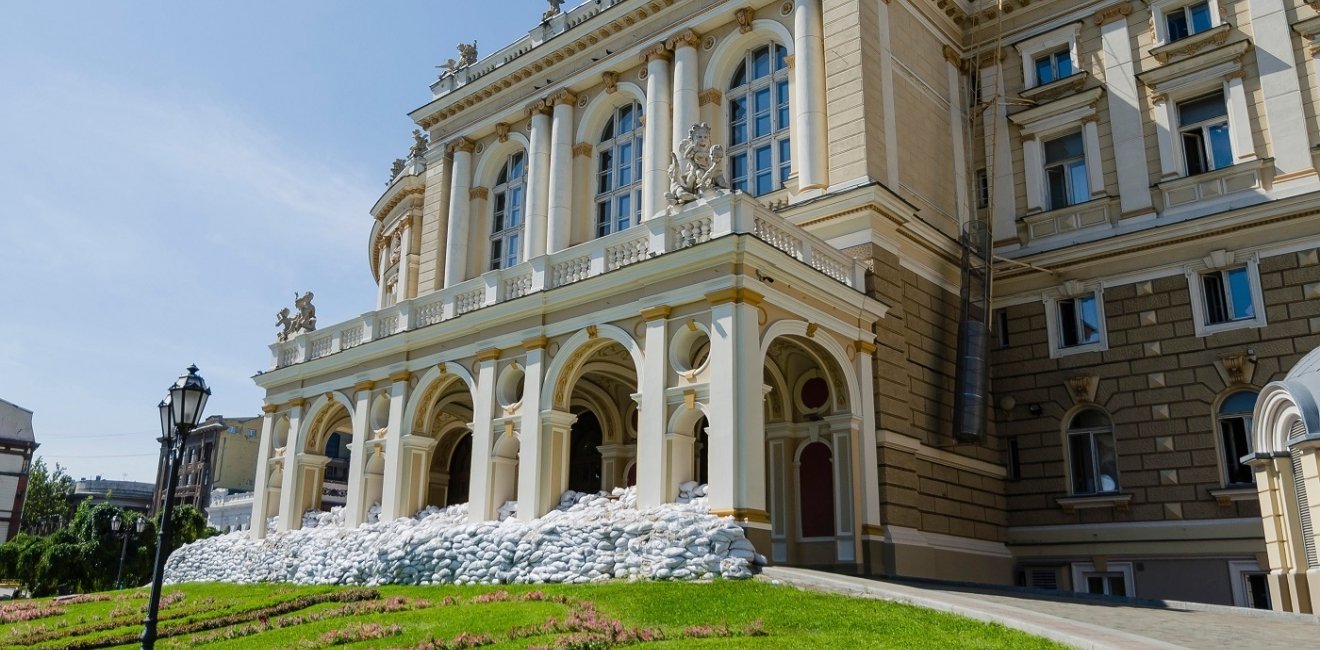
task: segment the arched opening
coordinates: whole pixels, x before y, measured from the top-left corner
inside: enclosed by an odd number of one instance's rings
[[[833,537],[835,529],[833,455],[828,446],[820,442],[813,442],[806,445],[801,451],[798,462],[799,504],[801,511],[800,526],[802,538]]]
[[[442,507],[469,502],[471,495],[470,484],[473,456],[473,440],[469,424],[474,418],[473,401],[466,379],[447,369],[439,374],[434,374],[424,379],[411,426],[416,433],[435,442],[424,454],[425,464],[408,477],[409,493],[418,495],[414,503],[408,504],[418,511],[431,507]],[[506,381],[521,379],[521,370],[510,367],[497,384],[497,393],[513,394],[521,381]],[[487,516],[483,513],[476,515],[479,519]]]
[[[328,460],[324,468],[319,510],[328,511],[332,508],[344,506],[347,498],[349,470],[352,453],[348,445],[352,442],[352,432],[335,431],[328,436],[324,449],[324,454]]]
[[[602,457],[599,448],[602,444],[603,436],[599,421],[592,411],[584,411],[577,414],[577,418],[570,430],[570,446],[568,488],[578,492],[596,492],[602,489],[602,472],[603,468]]]
[[[700,484],[709,484],[709,469],[708,458],[709,448],[708,421],[706,417],[702,416],[694,427],[693,435],[694,439],[693,458],[694,476],[693,480]]]
[[[792,564],[825,566],[851,562],[856,558],[855,509],[851,463],[857,419],[851,411],[850,377],[836,352],[811,337],[784,334],[768,342],[763,376],[770,389],[765,402],[767,449],[767,499],[771,522],[771,554],[774,561]]]

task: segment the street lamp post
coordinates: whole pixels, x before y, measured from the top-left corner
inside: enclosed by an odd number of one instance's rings
[[[113,534],[122,539],[121,556],[119,562],[115,589],[124,589],[123,573],[126,557],[127,544],[130,537],[134,536],[134,531],[139,535],[144,531],[146,521],[144,517],[139,517],[135,522],[134,528],[130,529],[122,527],[122,523],[118,513],[111,518],[111,529]]]
[[[153,650],[157,634],[158,611],[171,526],[171,515],[179,465],[187,436],[195,427],[211,393],[202,377],[197,374],[198,368],[193,364],[169,389],[166,399],[158,405],[162,429],[162,455],[165,459],[164,469],[166,473],[164,503],[160,513],[160,524],[158,528],[158,538],[148,610],[141,638],[143,650]]]

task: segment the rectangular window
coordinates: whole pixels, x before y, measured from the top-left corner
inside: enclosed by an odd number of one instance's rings
[[[753,138],[764,137],[773,131],[771,113],[771,91],[768,87],[753,92]]]
[[[759,196],[774,190],[773,176],[772,149],[767,145],[758,148],[754,151],[755,167],[755,194]]]
[[[1252,468],[1242,463],[1240,459],[1251,452],[1249,439],[1251,417],[1247,416],[1224,417],[1220,419],[1221,440],[1223,445],[1226,480],[1230,486],[1242,486],[1255,484]]]
[[[1083,495],[1116,492],[1119,488],[1118,482],[1116,453],[1112,431],[1073,432],[1069,434],[1070,454],[1072,468],[1073,495]]]
[[[1084,575],[1085,581],[1085,592],[1093,594],[1100,594],[1114,596],[1126,596],[1126,578],[1122,573],[1114,572],[1089,572]]]
[[[995,318],[994,327],[997,343],[999,348],[1006,348],[1010,346],[1010,341],[1008,329],[1008,318],[1007,309],[999,309],[995,311]]]
[[[1059,347],[1064,348],[1100,342],[1100,323],[1096,295],[1092,295],[1060,300],[1056,304],[1059,333],[1058,341]]]
[[[1073,74],[1072,64],[1069,48],[1063,48],[1036,58],[1034,61],[1036,74],[1036,85],[1045,85]]]
[[[730,157],[731,180],[731,184],[733,188],[741,191],[746,192],[748,188],[748,161],[746,152],[734,155]]]
[[[987,170],[983,168],[976,171],[977,197],[977,209],[983,209],[989,207],[990,197],[990,188]]]
[[[781,186],[786,183],[791,172],[791,151],[790,140],[779,140],[779,182]]]
[[[1017,438],[1012,438],[1008,440],[1007,451],[1007,464],[1006,471],[1008,480],[1015,481],[1020,479],[1020,457],[1019,442]]]
[[[739,97],[731,100],[729,105],[730,115],[730,142],[731,146],[736,146],[748,142],[747,131],[747,109],[745,97]]]
[[[1205,309],[1205,324],[1212,325],[1254,319],[1256,315],[1250,280],[1246,266],[1228,270],[1209,272],[1201,275]]]
[[[782,129],[790,127],[789,120],[789,100],[788,85],[787,81],[781,81],[776,86],[776,100],[777,110],[778,128]]]
[[[1057,209],[1090,200],[1089,185],[1082,135],[1079,132],[1044,142],[1045,164],[1044,170],[1049,201],[1048,209]]]
[[[1233,154],[1230,141],[1228,118],[1223,92],[1218,91],[1212,94],[1178,104],[1179,129],[1186,172],[1189,176],[1229,166],[1233,163]]]
[[[1204,1],[1187,5],[1167,12],[1165,16],[1165,21],[1169,42],[1177,41],[1191,35],[1211,29],[1211,13],[1208,1]]]

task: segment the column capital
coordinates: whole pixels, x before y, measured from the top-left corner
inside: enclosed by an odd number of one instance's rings
[[[529,117],[539,114],[548,114],[550,110],[550,106],[548,102],[543,99],[539,99],[528,104],[524,109],[525,115]]]
[[[854,345],[859,352],[868,356],[874,354],[878,348],[874,342],[862,340],[857,340]]]
[[[956,67],[961,67],[962,60],[960,55],[956,49],[948,45],[943,45],[942,49],[942,53],[946,61],[950,64]]]
[[[550,97],[550,101],[553,106],[566,105],[572,106],[576,104],[578,100],[578,95],[569,89],[561,89]]]
[[[545,349],[548,345],[549,341],[548,337],[542,335],[524,340],[521,344],[524,349],[529,351],[539,349]]]
[[[375,382],[370,380],[363,380],[365,381],[360,381],[354,384],[353,389],[355,392],[369,391],[375,389]]]
[[[590,157],[594,151],[594,147],[591,143],[585,142],[580,142],[573,146],[572,153],[574,157]]]
[[[757,305],[763,302],[764,296],[752,290],[740,287],[734,287],[709,293],[704,296],[706,300],[711,306],[729,303],[745,303],[753,305]]]
[[[710,104],[718,106],[722,100],[722,92],[716,88],[709,88],[698,93],[699,105],[705,105]]]
[[[668,318],[672,312],[672,308],[668,306],[655,306],[642,309],[640,314],[644,320],[649,321]]]
[[[1125,2],[1118,5],[1112,6],[1098,11],[1093,15],[1092,19],[1095,25],[1100,26],[1113,19],[1129,16],[1132,12],[1132,7],[1129,2]]]
[[[276,413],[279,409],[279,404],[263,404],[261,408],[262,412],[267,415]]]
[[[451,154],[456,152],[471,153],[475,150],[475,142],[465,137],[461,136],[450,142],[447,148]]]
[[[488,198],[489,194],[489,189],[481,186],[471,187],[469,191],[469,198],[473,200],[484,200]]]
[[[482,363],[488,361],[494,361],[499,359],[501,355],[501,350],[498,348],[487,348],[477,352],[475,356],[475,362]]]
[[[670,50],[676,50],[680,47],[690,47],[695,48],[699,46],[702,37],[695,30],[689,29],[684,29],[667,40],[666,45]]]
[[[290,409],[295,408],[299,408],[305,405],[306,401],[304,398],[300,397],[290,399],[287,403],[286,401],[281,407]]]
[[[672,56],[665,43],[657,43],[642,50],[640,56],[643,62],[648,64],[655,60],[666,61],[671,60]]]
[[[393,383],[396,383],[402,381],[407,381],[411,378],[412,374],[410,371],[403,370],[392,373],[388,376],[388,380]]]

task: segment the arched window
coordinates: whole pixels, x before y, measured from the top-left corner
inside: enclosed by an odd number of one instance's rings
[[[493,213],[491,231],[490,262],[489,269],[494,270],[516,265],[520,260],[525,204],[525,189],[526,157],[524,152],[520,151],[511,155],[499,172],[492,194]]]
[[[787,51],[785,47],[772,43],[749,51],[735,72],[729,86],[729,145],[728,154],[731,183],[733,187],[757,196],[779,189],[789,176],[791,157]]]
[[[1067,432],[1072,485],[1072,493],[1080,495],[1117,492],[1119,488],[1115,439],[1111,422],[1107,415],[1098,409],[1086,409],[1075,414],[1070,423]]]
[[[642,109],[638,102],[634,101],[617,108],[602,130],[598,151],[598,170],[596,204],[596,236],[600,237],[629,228],[640,220],[640,207],[643,130],[641,119]]]
[[[1252,453],[1250,439],[1253,413],[1258,393],[1251,391],[1238,391],[1227,396],[1220,405],[1217,417],[1223,460],[1225,483],[1229,486],[1243,486],[1254,485],[1253,469],[1241,462],[1242,457]]]

